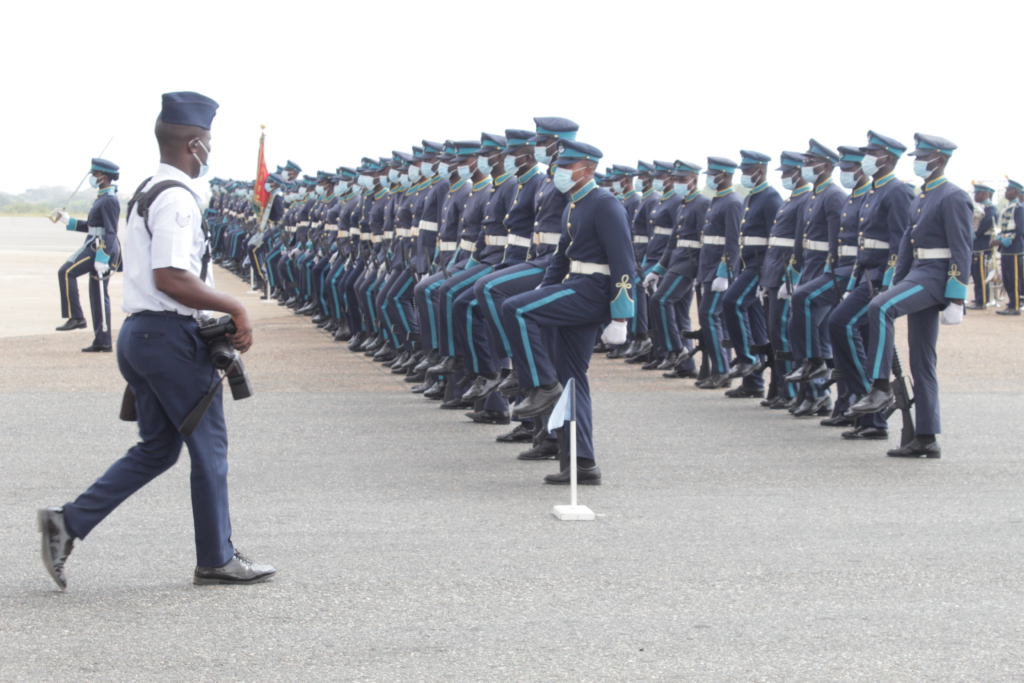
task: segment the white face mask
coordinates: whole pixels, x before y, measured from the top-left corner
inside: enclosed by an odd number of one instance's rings
[[[409,167],[409,177],[412,182],[417,182],[422,178],[420,167],[414,165]]]
[[[662,193],[664,190],[664,182],[661,178],[656,178],[652,180],[652,188],[655,192]]]
[[[538,144],[535,151],[535,158],[538,163],[546,165],[551,165],[551,156],[547,153],[547,149],[546,145],[542,145]]]
[[[796,180],[794,176],[788,176],[782,178],[782,185],[787,191],[791,191],[795,188],[796,184]]]
[[[752,176],[751,175],[743,174],[741,177],[741,184],[744,188],[749,189],[755,189],[756,185]]]
[[[817,179],[819,175],[814,166],[806,165],[801,167],[801,175],[804,180],[809,183],[814,183]]]
[[[208,162],[210,153],[208,149],[202,141],[197,139],[196,142],[202,147],[206,154],[207,160],[205,164],[193,150],[192,154],[200,164],[200,169],[197,178],[205,176],[209,170],[209,166]]]
[[[449,164],[444,162],[440,162],[437,169],[437,173],[443,177],[447,177],[450,173],[450,169]]]
[[[623,194],[623,186],[621,181],[614,181],[612,184],[612,189],[615,194]]]
[[[877,173],[879,168],[878,163],[878,157],[869,154],[864,156],[860,163],[862,171],[868,176],[872,176]]]
[[[398,169],[389,169],[387,176],[388,179],[391,184],[394,184],[398,182],[399,174],[400,176]]]
[[[99,188],[99,178],[93,175],[90,175],[88,180],[89,184],[92,188]]]
[[[843,187],[847,189],[854,189],[857,183],[856,172],[854,171],[841,171],[840,176],[840,182]]]
[[[706,179],[706,184],[707,188],[717,193],[718,186],[717,188],[717,180],[716,176],[712,175],[708,175]]]
[[[421,167],[421,171],[424,178],[428,179],[434,177],[435,173],[432,163],[424,162]]]

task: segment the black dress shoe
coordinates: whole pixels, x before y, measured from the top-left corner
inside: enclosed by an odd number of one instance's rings
[[[731,382],[728,373],[713,373],[707,378],[696,383],[696,387],[703,389],[717,389],[730,386]]]
[[[231,560],[222,567],[217,568],[205,567],[196,567],[193,578],[193,585],[213,585],[228,584],[245,585],[258,583],[268,580],[278,572],[272,565],[259,565],[255,564],[243,556],[236,550]]]
[[[537,416],[552,408],[558,400],[562,392],[563,388],[561,384],[556,382],[553,387],[546,389],[542,387],[536,387],[530,390],[526,397],[517,405],[513,409],[513,415],[518,419]]]
[[[808,359],[796,370],[783,377],[788,382],[805,382],[826,377],[829,373],[829,369],[823,361],[816,363]]]
[[[845,415],[838,415],[833,417],[827,418],[820,421],[820,426],[837,427],[841,427],[854,426],[855,422],[854,419],[846,417]],[[844,432],[843,436],[845,436]]]
[[[677,367],[674,371],[663,373],[663,377],[677,379],[688,379],[690,378],[695,379],[699,376],[696,370],[684,370]]]
[[[941,457],[941,449],[937,441],[927,444],[923,444],[916,438],[905,446],[887,451],[888,457],[895,457],[918,458],[923,457],[931,459],[936,459]]]
[[[498,392],[503,396],[507,398],[512,398],[519,395],[521,391],[518,381],[517,371],[513,368],[509,374],[498,386]]]
[[[528,450],[518,454],[517,459],[530,461],[537,460],[544,460],[557,459],[559,451],[558,442],[544,438],[539,444]]]
[[[742,385],[738,387],[727,391],[723,394],[729,398],[764,398],[764,392],[765,391],[746,387]]]
[[[425,381],[426,377],[425,371],[416,372],[415,370],[409,371],[404,380],[405,382],[410,383],[421,383]]]
[[[64,565],[73,548],[74,539],[67,530],[64,523],[63,507],[47,507],[37,510],[37,528],[41,535],[41,553],[43,564],[54,581],[62,590],[66,589],[67,583],[64,571]]]
[[[985,310],[984,304],[979,303],[975,302],[971,302],[966,304],[966,310]]]
[[[334,332],[333,336],[335,341],[340,342],[346,342],[351,340],[353,336],[347,325],[343,324]]]
[[[666,371],[674,369],[678,364],[678,354],[675,352],[669,352],[668,354],[657,367],[656,369]]]
[[[745,377],[753,373],[757,368],[756,364],[744,363],[737,363],[728,373],[729,377],[736,379]]]
[[[69,318],[63,325],[56,327],[56,331],[67,331],[86,328],[87,324],[86,320],[81,318]]]
[[[627,343],[615,347],[610,351],[606,355],[607,358],[614,360],[624,358],[626,352],[632,344]]]
[[[100,345],[94,344],[89,346],[82,349],[82,352],[90,353],[101,352],[112,352],[113,348],[111,345]]]
[[[447,380],[442,381],[435,381],[432,387],[426,389],[423,393],[424,397],[431,400],[443,400],[447,385]]]
[[[876,413],[886,409],[895,403],[895,396],[893,391],[883,391],[873,387],[869,393],[863,397],[846,411],[845,416],[853,418],[866,414]]]
[[[350,338],[348,343],[348,347],[350,351],[357,352],[366,339],[366,335],[365,332],[360,331]]]
[[[827,392],[818,398],[811,397],[806,398],[797,409],[791,413],[796,417],[806,417],[816,415],[827,415],[831,413],[832,407],[831,397]]]
[[[392,345],[390,341],[386,341],[373,355],[374,362],[384,362],[392,360],[397,357],[397,353]]]
[[[593,349],[592,354],[597,354],[606,353],[612,348],[600,340],[595,345]]]
[[[496,437],[496,441],[500,443],[516,443],[531,442],[533,437],[533,432],[532,427],[527,427],[521,422],[511,431]]]
[[[408,350],[404,350],[392,359],[382,363],[382,367],[386,367],[391,369],[392,374],[404,374],[402,367],[408,360],[411,354]]]
[[[888,430],[883,428],[860,426],[852,430],[842,432],[841,437],[848,440],[888,440]]]
[[[1021,311],[1016,309],[1011,308],[1007,308],[1002,310],[996,311],[997,315],[1012,316],[1017,316],[1021,315]],[[895,457],[904,457],[902,456],[892,456]],[[937,456],[927,456],[930,457],[939,457]]]
[[[488,378],[480,374],[474,381],[473,384],[463,395],[466,400],[484,399],[496,390],[501,381],[500,375],[497,375],[493,378]]]
[[[768,407],[774,410],[787,410],[795,406],[797,398],[789,398],[782,396],[784,397],[779,397],[779,399]]]
[[[653,347],[653,341],[648,338],[639,340],[635,340],[623,355],[627,362],[634,360],[639,357],[646,357],[651,351]],[[636,362],[645,362],[641,360]]]
[[[318,324],[323,323],[324,327],[331,321],[327,317],[319,313],[317,313],[312,317],[310,322],[314,324]]]
[[[440,406],[441,409],[450,410],[469,408],[473,408],[473,402],[464,400],[461,398],[455,398],[443,401]]]
[[[665,358],[652,357],[652,358],[641,366],[641,370],[658,370],[665,360]]]
[[[456,356],[447,356],[442,361],[435,365],[428,368],[427,373],[432,376],[456,374],[464,372],[465,369],[461,358]]]
[[[601,469],[595,464],[590,467],[577,467],[577,483],[580,485],[601,485]],[[567,467],[557,474],[549,475],[544,478],[544,483],[548,484],[563,485],[568,485],[570,482],[570,469]]]
[[[436,350],[431,350],[412,368],[417,372],[421,371],[426,372],[428,368],[440,362],[441,358]]]
[[[481,424],[508,425],[510,422],[509,412],[505,411],[482,410],[476,411],[468,415],[473,422]]]

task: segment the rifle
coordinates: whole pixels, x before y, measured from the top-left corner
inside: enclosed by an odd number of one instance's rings
[[[895,402],[893,406],[886,410],[884,416],[886,420],[898,410],[902,413],[903,422],[901,434],[901,446],[905,446],[917,436],[911,408],[916,401],[910,394],[910,380],[904,375],[898,353],[894,347],[893,352],[892,370],[894,375],[892,386],[895,397]]]

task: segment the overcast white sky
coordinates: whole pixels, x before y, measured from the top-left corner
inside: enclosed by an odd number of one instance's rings
[[[1014,126],[1020,106],[1019,2],[913,2],[902,0],[847,2],[583,2],[522,0],[518,2],[193,2],[29,2],[6,4],[0,53],[4,63],[0,190],[15,193],[42,185],[75,185],[112,134],[115,138],[104,156],[122,166],[121,198],[154,171],[158,158],[152,131],[163,91],[196,90],[222,105],[214,122],[211,176],[253,178],[261,123],[266,125],[268,166],[294,159],[309,173],[408,148],[422,140],[468,139],[507,128],[531,128],[533,115],[562,115],[580,123],[579,138],[604,150],[606,164],[680,158],[705,164],[708,154],[738,158],[739,148],[768,152],[776,161],[781,149],[804,151],[811,136],[832,147],[863,144],[869,127],[911,145],[915,130],[940,135],[960,145],[947,171],[956,184],[1024,176],[1021,136]],[[896,174],[911,179],[911,162],[904,157]]]

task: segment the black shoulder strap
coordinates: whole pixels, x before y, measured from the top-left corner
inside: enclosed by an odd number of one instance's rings
[[[186,190],[195,197],[193,191],[184,183],[174,180],[161,181],[144,191],[145,186],[153,179],[149,177],[137,189],[128,206],[128,217],[130,218],[133,207],[137,207],[139,215],[143,220],[146,231],[152,239],[152,232],[148,224],[148,215],[151,205],[162,192],[173,187],[179,187]],[[211,256],[209,242],[210,231],[205,216],[201,216],[201,228],[207,241],[207,248],[203,256],[200,276],[200,280],[205,281]]]

